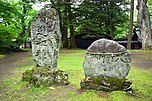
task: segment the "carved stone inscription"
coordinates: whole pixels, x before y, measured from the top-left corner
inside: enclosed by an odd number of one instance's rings
[[[111,40],[102,39],[95,41],[88,49],[88,51],[85,58],[84,67],[85,76],[88,77],[101,76],[105,76],[114,77],[123,78],[127,76],[130,69],[130,65],[131,59],[129,54],[125,48],[117,43],[117,42]]]
[[[52,9],[44,9],[40,10],[40,11],[36,18],[31,24],[31,32],[32,46],[32,50],[33,58],[35,61],[37,66],[45,66],[49,68],[57,68],[57,63],[59,48],[61,44],[61,37],[59,25],[59,18],[57,13],[56,10],[51,8]]]

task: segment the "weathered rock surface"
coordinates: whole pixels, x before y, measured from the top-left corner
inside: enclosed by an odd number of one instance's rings
[[[102,38],[104,39],[100,39],[94,42],[89,46],[91,47],[88,47],[87,52],[100,53],[116,53],[123,52],[127,51],[124,46],[123,46],[119,44],[115,41],[106,39]]]
[[[80,85],[82,89],[86,89],[101,90],[105,91],[122,90],[129,92],[128,91],[132,93],[132,89],[130,85],[133,83],[129,80],[128,80],[124,78],[128,75],[130,68],[130,64],[131,60],[130,55],[126,49],[121,45],[114,41],[105,39],[101,39],[92,43],[88,49],[86,54],[85,61],[83,66],[85,75],[85,79],[81,81]]]
[[[104,76],[114,77],[123,78],[127,76],[129,72],[130,68],[130,64],[131,60],[130,56],[126,49],[121,45],[120,46],[117,42],[110,40],[105,39],[101,39],[92,43],[90,47],[87,49],[87,53],[85,59],[84,65],[83,66],[85,74],[86,77],[101,76],[101,75]]]
[[[61,45],[61,36],[59,24],[59,18],[58,14],[56,10],[52,8],[49,8],[45,9],[41,9],[36,18],[31,24],[31,32],[32,50],[33,58],[36,63],[36,66],[45,66],[49,68],[57,68],[57,61],[58,57],[59,49]]]
[[[34,67],[32,70],[28,70],[23,73],[22,80],[25,81],[26,81],[32,84],[37,87],[41,86],[41,85],[45,86],[49,86],[56,85],[54,86],[58,85],[56,86],[61,85],[65,85],[69,84],[68,79],[68,75],[65,71],[50,69],[52,68],[42,67]]]

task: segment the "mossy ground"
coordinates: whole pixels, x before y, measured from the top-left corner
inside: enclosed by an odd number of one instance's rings
[[[34,66],[34,62],[32,61],[32,57],[29,57],[18,64],[17,63],[17,68],[13,70],[11,74],[5,79],[3,83],[0,84],[0,101],[65,101],[116,101],[152,101],[152,68],[144,69],[140,68],[140,69],[137,68],[135,64],[136,63],[133,59],[131,71],[127,77],[128,79],[133,81],[132,87],[134,91],[134,95],[129,95],[122,91],[105,92],[99,91],[92,91],[94,90],[86,91],[80,90],[80,81],[84,78],[84,74],[82,66],[84,61],[84,58],[86,50],[82,50],[76,49],[78,50],[61,50],[60,52],[58,64],[58,68],[67,72],[69,76],[69,80],[71,84],[67,86],[61,86],[55,87],[54,86],[55,90],[53,90],[49,87],[44,87],[42,86],[38,88],[32,86],[27,83],[28,82],[21,81],[22,77],[22,73],[26,71],[28,69],[32,69]],[[144,54],[145,53],[147,54],[147,52],[145,52],[139,51],[144,55],[147,59],[151,57],[152,51],[148,52],[148,55],[145,56]],[[141,63],[140,59],[143,58],[139,55],[140,58],[138,58]],[[147,68],[146,64],[144,63]]]

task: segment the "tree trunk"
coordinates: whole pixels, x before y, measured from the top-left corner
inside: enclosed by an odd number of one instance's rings
[[[61,0],[57,0],[56,9],[59,15],[60,24],[60,28],[61,30],[63,26],[62,25],[62,21],[61,18],[62,20],[61,13],[61,8],[57,6],[61,6],[60,5]],[[54,5],[54,2],[50,0],[53,5]],[[55,7],[54,6],[54,8],[55,8]]]
[[[67,17],[65,20],[64,18],[63,25],[61,33],[62,31],[62,38],[63,48],[68,48],[68,23],[67,19],[68,21]],[[68,13],[67,11],[67,7],[65,7],[64,14],[65,18],[66,17],[68,16],[67,12]]]
[[[114,32],[113,34],[114,30],[113,31],[114,28],[111,17],[110,18],[109,20],[110,24],[110,36],[112,40],[114,36]]]
[[[145,24],[146,24],[145,20],[143,20],[142,25],[141,34],[142,32],[142,49],[145,50],[146,48],[146,43],[145,45],[146,41],[146,34],[143,33],[146,33],[146,28]]]
[[[60,28],[62,36],[62,43],[61,47],[64,48],[68,48],[68,36],[67,38],[68,34],[67,29],[67,23],[68,25],[67,21],[68,23],[67,19],[62,19],[62,12],[64,15],[64,17],[67,17],[67,7],[65,6],[63,13],[62,10],[62,6],[61,8],[60,4],[61,6],[63,1],[61,0],[55,0],[57,1],[53,0],[50,0],[51,4],[52,2],[52,6],[54,9],[55,7],[59,15],[59,18],[60,22],[59,20],[60,24]]]
[[[114,26],[112,20],[113,15],[112,12],[108,12],[110,13],[109,21],[110,31],[109,29],[110,32],[110,36],[112,40],[114,37]],[[110,6],[114,6],[114,2],[112,1],[110,1]],[[111,7],[110,8],[111,10]]]
[[[76,48],[76,45],[74,35],[74,29],[73,22],[72,24],[73,18],[71,9],[71,5],[69,5],[68,8],[68,12],[69,16],[68,14],[69,21],[70,33],[70,48]]]
[[[76,45],[74,35],[74,26],[72,25],[70,25],[70,48],[76,48]]]
[[[141,34],[140,32],[142,39],[142,49],[145,49],[152,46],[152,40],[151,33],[152,35],[151,30],[150,16],[149,11],[147,5],[147,0],[138,0],[138,6],[137,7],[138,11],[137,24],[140,29]]]
[[[62,38],[63,48],[68,48],[68,35],[67,28],[67,24],[64,23],[62,33]]]
[[[27,13],[25,4],[23,4],[23,15],[21,20],[22,26],[22,34],[21,32],[20,37],[24,38],[23,37],[25,36],[26,32],[25,19],[26,13],[26,11]],[[22,40],[22,43],[24,43],[24,48],[26,48],[26,41]]]
[[[134,0],[131,0],[130,5],[130,9],[131,7],[130,12],[130,23],[128,36],[127,49],[131,49],[131,42],[132,38],[133,26],[133,22],[134,8]]]

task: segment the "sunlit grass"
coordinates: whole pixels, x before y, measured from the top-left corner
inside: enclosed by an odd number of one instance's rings
[[[129,52],[151,52],[152,54],[152,50],[144,50],[140,49],[138,50],[129,50]]]
[[[0,59],[2,59],[7,55],[2,54],[0,54]]]
[[[69,77],[69,82],[70,80],[71,84],[73,84],[79,87],[79,85],[80,81],[84,78],[83,67],[82,68],[85,56],[85,54],[86,50],[61,50],[59,57],[58,64],[58,68],[62,70],[64,70],[68,73]]]
[[[0,100],[13,101],[23,100],[23,101],[27,100],[28,101],[152,101],[152,69],[146,70],[134,68],[133,65],[128,76],[126,77],[131,80],[132,80],[133,84],[132,85],[134,92],[135,95],[129,95],[125,93],[127,92],[119,91],[108,92],[107,91],[106,96],[99,96],[100,94],[104,93],[100,91],[92,91],[92,90],[79,93],[77,92],[80,88],[80,82],[84,77],[83,64],[85,57],[86,50],[82,50],[78,49],[76,50],[61,50],[59,55],[58,64],[58,68],[67,72],[69,76],[69,80],[71,84],[67,86],[55,87],[56,90],[52,90],[48,87],[44,87],[36,88],[30,85],[26,82],[21,81],[22,73],[28,69],[33,69],[31,68],[35,66],[33,65],[29,66],[29,65],[25,66],[21,66],[12,72],[14,73],[8,77],[4,82],[4,84],[0,85],[0,88],[5,88],[5,90],[1,93],[0,94]],[[33,57],[29,57],[25,60],[31,62]]]

